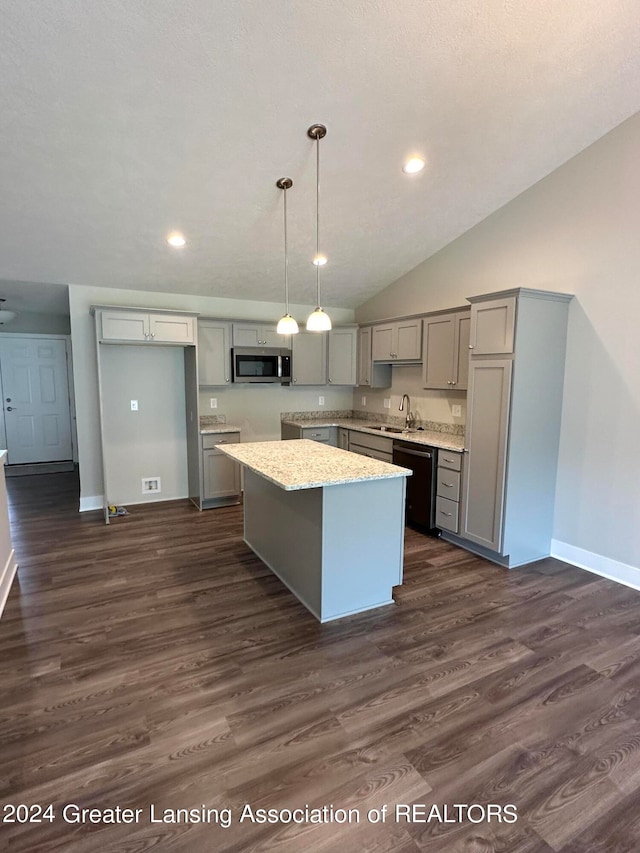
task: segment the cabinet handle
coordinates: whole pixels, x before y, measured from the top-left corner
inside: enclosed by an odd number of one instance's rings
[[[440,514],[441,514],[448,517],[452,517],[452,513],[448,512],[447,512],[440,510]]]
[[[151,332],[150,334],[151,338],[155,338],[155,333]]]
[[[470,344],[468,346],[469,349],[473,349],[474,347],[474,345]]]
[[[227,440],[220,440],[216,443],[218,444],[222,444],[227,443]]]
[[[329,383],[332,383],[332,379],[330,377],[328,380]]]
[[[448,380],[447,383],[449,385],[453,384],[452,383],[451,380]]]
[[[454,486],[454,484],[447,483],[443,481],[441,481],[441,485],[442,485],[449,488],[453,488]]]
[[[455,386],[457,383],[454,381],[452,381],[451,384],[453,386]]]
[[[455,460],[450,458],[444,457],[443,456],[443,460],[444,462],[453,463],[455,462]]]

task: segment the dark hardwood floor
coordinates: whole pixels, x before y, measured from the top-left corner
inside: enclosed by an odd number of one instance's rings
[[[640,849],[640,594],[550,559],[510,573],[442,542],[406,531],[405,581],[392,606],[321,627],[242,542],[242,508],[235,507],[199,513],[185,501],[144,507],[106,527],[96,513],[78,515],[76,476],[59,474],[9,480],[13,534],[20,568],[0,624],[0,804],[54,805],[55,821],[0,824],[0,851],[286,851],[503,853],[618,853]],[[255,810],[329,806],[353,810],[351,823],[300,824],[239,822],[245,803]],[[138,823],[75,823],[75,808],[62,813],[64,806],[141,809]],[[151,803],[157,820],[169,808],[212,809],[209,823],[150,822]],[[477,821],[488,804],[517,806],[517,822]],[[396,805],[427,804],[412,823],[394,817]],[[434,803],[448,822],[424,819]],[[475,805],[458,821],[454,805]],[[387,805],[386,819],[374,824],[377,811]]]

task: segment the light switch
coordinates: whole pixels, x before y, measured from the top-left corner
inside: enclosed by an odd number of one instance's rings
[[[216,409],[217,407],[217,398],[210,398],[210,408],[212,409]]]
[[[462,413],[462,409],[461,405],[452,405],[451,410],[453,418],[454,417],[461,417]]]
[[[384,408],[389,409],[390,409],[391,405],[391,399],[389,398],[384,398],[383,402]]]
[[[320,406],[324,406],[325,404],[325,397],[323,396],[319,396],[318,399],[318,403]]]
[[[138,401],[136,400],[132,400],[131,399],[130,404],[131,411],[138,411]]]
[[[361,405],[366,406],[366,401],[367,399],[365,395],[364,394],[361,398]]]

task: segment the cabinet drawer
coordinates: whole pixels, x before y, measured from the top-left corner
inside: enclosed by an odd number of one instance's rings
[[[325,427],[311,428],[303,428],[301,437],[304,439],[312,440],[320,442],[329,443],[330,441],[330,426]]]
[[[350,433],[350,450],[352,445],[357,445],[358,447],[375,450],[391,455],[393,448],[393,439],[385,436],[363,433],[353,430]]]
[[[437,484],[436,495],[455,501],[459,501],[460,497],[460,473],[449,469],[438,467],[437,472]]]
[[[438,451],[438,467],[447,468],[456,471],[461,471],[461,466],[462,454],[456,452],[441,450]]]
[[[240,433],[226,433],[222,434],[208,434],[202,435],[202,449],[211,449],[221,444],[225,444],[238,443],[240,440]]]
[[[459,511],[459,503],[439,496],[436,499],[435,524],[437,528],[447,530],[454,533],[458,533],[459,525],[458,519]]]
[[[350,440],[349,449],[352,452],[382,461],[392,463],[392,453],[383,451],[373,448],[362,446],[354,443]]]

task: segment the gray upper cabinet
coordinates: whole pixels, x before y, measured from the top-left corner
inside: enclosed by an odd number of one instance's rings
[[[353,386],[357,385],[357,327],[337,327],[331,330],[328,335],[328,383],[334,385]]]
[[[291,345],[289,336],[278,335],[276,331],[276,323],[265,324],[237,322],[239,323],[233,323],[233,347],[250,347],[287,348]]]
[[[469,308],[462,311],[425,317],[423,327],[423,384],[425,388],[451,390],[466,390],[468,385],[470,316]]]
[[[190,314],[155,312],[131,309],[104,308],[100,310],[100,340],[104,342],[151,343],[190,345],[195,344],[195,316]]]
[[[231,355],[230,351],[231,333],[231,323],[222,321],[198,319],[198,382],[200,386],[221,386],[231,382]]]
[[[301,331],[292,337],[292,382],[296,385],[325,385],[327,381],[327,336],[323,333]]]
[[[372,326],[372,361],[377,362],[420,362],[422,358],[422,318],[416,318],[390,322]]]
[[[514,350],[516,311],[516,296],[492,299],[490,295],[472,304],[469,348],[472,356],[511,354]]]
[[[372,327],[361,327],[358,332],[358,374],[357,385],[374,388],[387,388],[392,386],[391,364],[372,363]]]
[[[482,342],[482,348],[511,347],[513,352],[497,357],[480,355],[475,348],[470,364],[464,463],[462,472],[460,537],[445,536],[511,568],[549,556],[553,529],[553,517],[562,402],[568,311],[570,295],[520,288],[515,290],[481,297],[472,297],[472,342],[474,316],[479,319],[476,328],[482,330],[474,340]],[[513,322],[517,311],[517,325]]]

